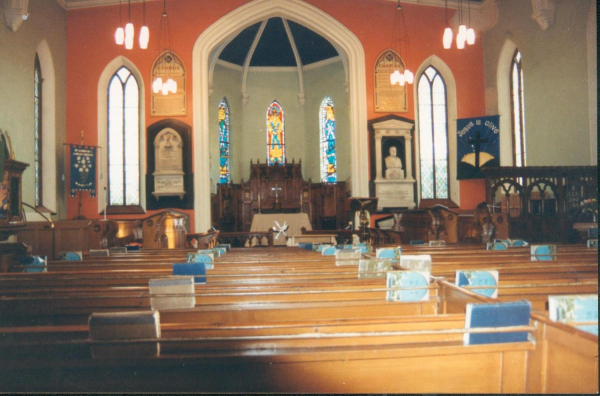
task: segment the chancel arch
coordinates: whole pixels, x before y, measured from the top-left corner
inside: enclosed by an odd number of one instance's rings
[[[455,79],[452,72],[446,63],[438,57],[434,55],[425,60],[420,66],[415,74],[415,85],[417,85],[424,73],[431,67],[436,71],[443,80],[446,92],[446,112],[448,162],[448,183],[449,194],[448,199],[458,205],[460,204],[460,192],[459,183],[457,179],[456,144],[457,95]],[[421,131],[419,107],[417,104],[415,118],[415,161],[417,165],[417,179],[422,180],[418,165],[421,161],[420,131]],[[417,197],[420,203],[422,195],[421,187],[421,183],[417,183]],[[414,103],[419,104],[418,85],[414,91]]]
[[[202,33],[196,42],[193,53],[194,88],[193,86],[195,145],[194,155],[195,179],[195,208],[210,207],[211,177],[205,170],[211,169],[210,134],[209,61],[214,58],[214,51],[220,48],[224,42],[247,27],[270,17],[281,17],[302,25],[314,31],[329,41],[337,49],[343,65],[347,65],[348,73],[348,119],[349,143],[347,149],[350,166],[349,175],[352,180],[352,193],[356,196],[368,196],[368,151],[367,136],[363,126],[367,124],[366,111],[366,85],[364,51],[358,38],[339,22],[315,7],[298,0],[256,0],[233,11],[213,24]],[[208,229],[211,225],[210,212],[198,210],[195,214],[195,222],[198,230]],[[288,110],[288,119],[292,118]]]

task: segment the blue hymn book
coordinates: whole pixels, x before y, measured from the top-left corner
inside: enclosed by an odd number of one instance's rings
[[[465,324],[465,328],[501,327],[518,326],[525,326],[529,325],[531,305],[528,301],[524,300],[503,303],[485,304],[467,304]],[[522,342],[527,341],[528,337],[526,330],[521,332],[487,333],[465,333],[463,341],[465,345],[518,342]]]

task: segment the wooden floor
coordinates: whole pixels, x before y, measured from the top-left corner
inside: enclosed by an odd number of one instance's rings
[[[160,357],[142,358],[127,354],[117,359],[92,358],[90,350],[100,344],[89,339],[88,315],[95,312],[150,311],[149,279],[170,277],[173,263],[186,261],[188,250],[144,251],[111,257],[87,258],[82,262],[50,262],[46,273],[0,273],[0,392],[270,392],[299,393],[598,393],[598,337],[548,319],[546,309],[548,295],[598,293],[598,252],[581,246],[559,246],[556,261],[531,261],[528,248],[515,248],[508,251],[487,251],[480,245],[436,247],[403,246],[403,254],[431,254],[433,262],[429,301],[404,303],[386,301],[385,278],[358,279],[356,266],[336,266],[334,258],[296,248],[235,249],[216,260],[214,269],[207,271],[207,284],[195,286],[195,308],[160,311],[161,339],[121,342],[124,348],[160,342]],[[529,342],[468,346],[463,345],[466,304],[528,299],[532,304]],[[456,269],[496,269],[500,272],[499,296],[494,300],[453,285]]]

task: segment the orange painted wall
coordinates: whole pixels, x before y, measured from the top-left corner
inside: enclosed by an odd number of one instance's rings
[[[121,55],[133,62],[143,75],[145,90],[146,116],[145,125],[151,125],[164,117],[150,117],[150,70],[156,54],[155,47],[163,2],[146,2],[147,21],[151,34],[149,49],[143,50],[136,48],[128,50],[114,44],[114,32],[119,22],[118,6],[110,6],[69,10],[67,16],[67,142],[79,142],[81,130],[85,132],[84,144],[97,144],[97,86],[101,72],[110,61]],[[459,118],[485,115],[482,43],[479,39],[475,45],[462,51],[443,49],[441,40],[445,22],[444,8],[404,4],[403,8],[410,42],[408,66],[414,72],[424,60],[433,55],[439,56],[450,68],[456,80]],[[373,92],[374,79],[373,74],[374,64],[380,53],[390,47],[396,3],[388,0],[304,0],[338,20],[354,33],[361,42],[365,51],[367,94],[367,111],[369,119],[380,117],[387,113],[374,113]],[[192,80],[192,51],[196,40],[205,29],[220,18],[250,0],[230,0],[218,2],[211,0],[168,0],[167,5],[171,26],[174,51],[180,56],[187,70],[187,95],[188,116],[175,118],[188,124],[193,125]],[[460,181],[461,195],[460,208],[469,209],[485,199],[482,181]],[[82,214],[90,218],[97,218],[97,200],[84,193]],[[131,4],[131,20],[135,23],[137,35],[142,21],[142,3]],[[397,114],[414,120],[414,86],[408,86],[408,112]],[[68,219],[77,214],[77,198],[68,198]],[[123,5],[123,21],[127,21],[127,7]]]

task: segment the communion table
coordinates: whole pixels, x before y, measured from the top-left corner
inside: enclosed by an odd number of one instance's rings
[[[252,224],[250,230],[252,232],[266,232],[271,229],[274,229],[274,246],[286,245],[286,236],[291,235],[302,235],[301,228],[304,227],[308,230],[313,230],[308,215],[305,213],[274,213],[272,214],[255,214],[253,217]],[[289,228],[284,232],[280,232],[280,227],[284,227],[284,222]],[[276,222],[280,225],[278,226],[275,222]]]

